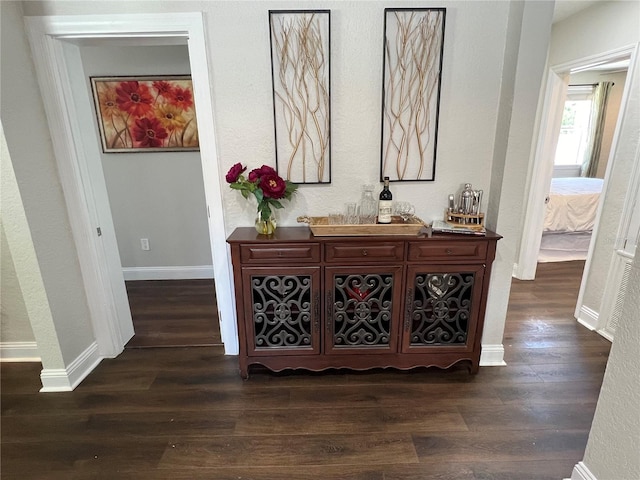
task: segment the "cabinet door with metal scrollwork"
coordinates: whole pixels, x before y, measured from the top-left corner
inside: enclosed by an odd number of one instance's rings
[[[325,319],[324,348],[325,353],[392,353],[398,351],[398,337],[402,297],[401,292],[402,266],[377,267],[327,267],[325,271],[326,311]]]
[[[281,268],[275,273],[273,267],[265,268],[243,268],[243,282],[245,286],[244,304],[247,350],[249,355],[285,355],[318,354],[320,350],[320,296],[319,287],[320,271],[318,267]]]
[[[403,352],[434,350],[456,352],[473,350],[480,308],[484,269],[484,265],[461,265],[454,268],[450,266],[413,266],[408,268],[402,341]]]

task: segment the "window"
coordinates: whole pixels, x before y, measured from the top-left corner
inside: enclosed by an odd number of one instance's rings
[[[565,102],[560,133],[556,150],[554,165],[559,166],[571,166],[580,165],[583,163],[585,151],[588,144],[591,120],[592,102],[594,86],[590,85],[580,85],[572,86],[570,85],[568,89],[567,98]]]

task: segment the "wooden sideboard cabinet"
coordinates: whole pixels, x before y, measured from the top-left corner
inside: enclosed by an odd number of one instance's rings
[[[486,236],[475,236],[427,233],[416,236],[316,237],[305,227],[279,227],[271,237],[258,235],[253,228],[237,228],[226,241],[231,245],[239,337],[239,367],[242,378],[248,378],[249,366],[259,364],[271,370],[302,369],[318,371],[330,368],[347,368],[359,370],[380,367],[407,369],[422,366],[449,367],[459,362],[466,362],[472,374],[478,371],[486,301],[492,264],[499,235],[488,231]]]

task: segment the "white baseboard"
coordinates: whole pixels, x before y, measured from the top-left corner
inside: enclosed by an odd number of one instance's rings
[[[99,355],[97,343],[94,342],[83,352],[65,369],[43,369],[40,375],[43,387],[40,392],[55,392],[72,391],[100,362],[103,358]]]
[[[533,272],[529,272],[526,270],[526,266],[520,266],[520,264],[515,263],[513,267],[512,276],[514,278],[525,281],[528,280],[535,280],[535,269]]]
[[[611,342],[613,342],[614,334],[605,328],[604,329],[600,329],[597,331],[600,335],[606,339]]]
[[[588,468],[583,462],[579,462],[574,468],[570,480],[597,480],[597,478]]]
[[[0,342],[0,362],[40,362],[41,360],[36,341],[31,342]]]
[[[584,326],[590,330],[595,330],[598,325],[598,320],[599,314],[592,309],[584,306],[581,306],[579,310],[577,321]]]
[[[504,360],[504,348],[502,344],[488,345],[483,344],[481,348],[481,354],[479,364],[481,366],[506,366],[506,362]]]
[[[204,265],[202,266],[175,266],[153,267],[125,267],[122,269],[125,281],[136,280],[170,280],[193,279],[209,279],[214,277],[213,265]]]

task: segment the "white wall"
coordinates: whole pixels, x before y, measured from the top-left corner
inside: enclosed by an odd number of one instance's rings
[[[199,152],[101,153],[102,165],[105,177],[122,266],[126,268],[171,266],[175,267],[206,266],[212,271],[201,162]],[[190,74],[188,48],[184,45],[174,45],[131,47],[104,46],[85,46],[80,48],[87,85],[87,95],[90,95],[89,76],[176,75]],[[149,239],[150,251],[142,251],[140,243],[141,238]],[[98,137],[96,121],[82,127],[92,129]]]
[[[600,480],[640,479],[640,374],[640,351],[640,320],[638,314],[640,310],[640,256],[636,255],[630,273],[629,282],[621,317],[612,346],[583,462],[593,478]],[[585,478],[574,473],[573,479]]]
[[[500,85],[508,4],[502,1],[476,2],[448,1],[439,6],[447,7],[447,18],[436,181],[392,185],[396,198],[416,202],[417,212],[423,219],[441,218],[448,195],[468,181],[488,193],[492,155]],[[339,204],[359,198],[359,185],[379,182],[383,9],[392,6],[424,6],[423,2],[324,2],[304,6],[331,9],[332,41],[331,49],[332,155],[332,184],[327,186],[303,186],[298,196],[278,218],[281,225],[296,225],[296,217],[302,214],[322,215],[328,212],[328,201]],[[154,2],[153,11],[177,11],[204,10],[207,15],[209,43],[221,174],[236,162],[243,162],[253,168],[264,164],[275,165],[268,10],[278,8],[300,8],[300,2],[228,2],[222,1],[186,2]],[[72,2],[29,2],[24,5],[26,15],[131,12],[147,13],[151,8],[149,2],[103,2],[90,4]],[[226,188],[224,197],[227,233],[236,227],[252,225],[256,209],[236,192]]]
[[[64,369],[94,343],[94,338],[76,250],[72,236],[43,107],[24,27],[20,2],[0,2],[1,22],[1,44],[0,95],[2,99],[1,115],[6,141],[7,153],[2,159],[8,161],[14,172],[22,209],[28,223],[26,230],[20,229],[15,244],[24,248],[19,255],[12,249],[16,270],[24,269],[30,291],[27,295],[22,287],[24,296],[34,300],[31,323],[45,370]],[[4,203],[2,214],[4,223],[9,210]],[[5,222],[5,232],[11,246],[10,230]]]
[[[491,161],[497,112],[507,5],[501,2],[444,2],[447,9],[437,161],[435,182],[391,184],[395,199],[415,202],[417,215],[426,220],[441,218],[448,194],[456,191],[467,181],[489,193],[490,172],[486,167]],[[366,183],[379,183],[383,10],[390,2],[321,2],[322,7],[331,9],[332,185],[301,187],[299,194],[280,216],[281,224],[293,225],[298,215],[326,215],[330,209],[360,197],[359,186]],[[241,10],[233,1],[217,4],[210,18],[211,50],[221,166],[224,171],[237,162],[249,163],[250,168],[274,162],[273,120],[268,20],[268,9],[288,4],[263,2],[246,2]],[[227,231],[252,223],[255,207],[236,192],[226,188],[224,198],[227,215]]]
[[[0,344],[21,342],[34,342],[35,340],[23,296],[18,279],[12,256],[4,229],[4,223],[0,222],[0,340]]]
[[[583,294],[583,306],[595,312],[599,312],[608,271],[617,237],[622,209],[626,197],[640,139],[640,60],[629,71],[627,78],[629,95],[628,109],[625,113],[611,167],[607,192],[605,197],[593,254]],[[554,25],[548,62],[551,66],[560,65],[613,51],[625,47],[637,45],[640,40],[640,2],[600,2],[576,15]]]
[[[493,271],[492,285],[489,292],[485,328],[482,341],[485,363],[500,363],[502,359],[502,339],[514,264],[523,229],[526,176],[531,159],[532,145],[536,130],[538,102],[547,51],[553,11],[553,4],[546,2],[511,2],[510,7],[510,26],[506,41],[505,60],[502,83],[501,114],[495,137],[495,145],[491,189],[489,200],[487,225],[505,237],[499,243]],[[495,355],[488,355],[490,350],[496,350]]]

